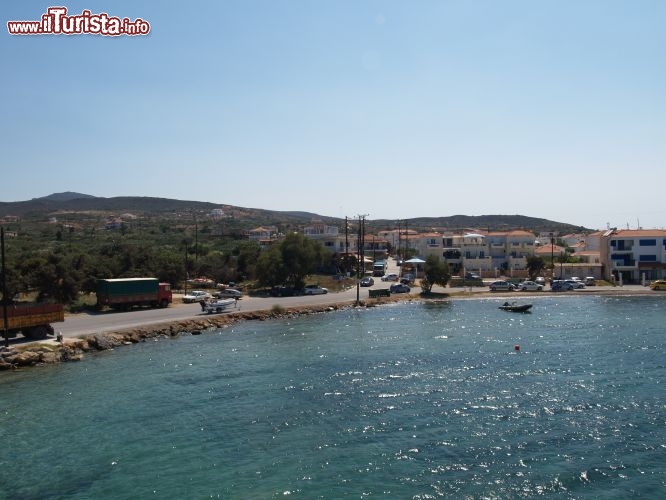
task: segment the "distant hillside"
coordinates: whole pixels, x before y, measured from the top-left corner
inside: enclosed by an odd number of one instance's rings
[[[181,216],[189,213],[192,217],[207,215],[214,209],[222,209],[227,216],[250,225],[301,224],[316,219],[331,221],[331,218],[307,212],[274,211],[234,206],[207,202],[149,197],[114,197],[110,198],[98,197],[78,193],[66,192],[19,202],[0,202],[0,217],[11,215],[26,218],[43,218],[63,213],[86,212],[106,213],[110,216],[131,213],[141,216]]]
[[[63,192],[27,201],[15,202],[0,202],[0,217],[11,215],[27,218],[41,219],[62,213],[83,212],[96,212],[100,214],[117,215],[125,213],[132,213],[139,216],[181,217],[188,214],[194,217],[206,215],[213,209],[222,209],[227,216],[237,224],[248,228],[264,225],[302,225],[316,219],[342,227],[345,219],[324,216],[304,211],[275,211],[204,202],[150,197],[118,197],[106,198],[71,192]],[[407,224],[408,228],[420,231],[452,231],[477,228],[493,231],[503,231],[513,229],[524,229],[537,232],[544,231],[554,231],[560,233],[586,231],[583,227],[531,217],[519,215],[484,215],[478,216],[454,215],[445,217],[428,217],[408,219],[402,222]],[[369,231],[397,228],[396,220],[367,220],[367,227]]]
[[[95,198],[94,196],[90,195],[68,191],[66,192],[58,193],[54,193],[50,195],[43,197],[39,198],[35,198],[32,200],[42,200],[62,202],[85,198],[89,199],[91,198]]]
[[[423,231],[455,231],[467,229],[477,229],[491,231],[505,231],[515,229],[523,229],[533,231],[537,233],[552,231],[558,233],[584,232],[590,230],[583,227],[565,223],[552,221],[545,219],[519,215],[482,215],[478,216],[458,215],[443,217],[428,217],[407,219],[407,228]],[[395,221],[373,221],[373,225],[384,222],[388,225],[396,225]]]

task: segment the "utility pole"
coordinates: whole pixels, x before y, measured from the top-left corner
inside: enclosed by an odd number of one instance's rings
[[[553,232],[549,232],[551,247],[551,285],[554,278],[555,271],[554,270],[554,241]]]
[[[4,227],[0,227],[0,240],[1,254],[2,290],[3,297],[2,298],[3,320],[4,333],[5,347],[8,348],[9,346],[8,327],[8,317],[7,304],[8,300],[7,296],[6,277],[5,254]]]
[[[360,290],[361,268],[361,229],[360,216],[359,218],[359,222],[357,238],[357,282],[356,293],[356,306],[359,306],[360,300]]]
[[[348,218],[349,217],[345,216],[345,245],[344,266],[345,275],[349,271],[347,265],[349,256],[349,252],[348,227]]]
[[[187,282],[189,278],[188,265],[188,249],[187,242],[185,242],[185,270],[186,272],[184,290],[184,295],[187,295]]]
[[[405,241],[406,239],[405,248],[403,254],[403,261],[405,260],[405,256],[407,253],[408,248],[409,250],[408,222],[409,221],[405,220]]]
[[[364,250],[365,228],[365,218],[367,214],[357,216],[359,218],[358,241],[358,254],[357,287],[357,292],[356,305],[358,306],[360,303],[360,282],[365,272]]]
[[[195,268],[198,261],[198,225],[196,215],[194,216],[195,226]]]
[[[400,256],[401,244],[401,231],[400,233],[401,225],[400,226],[401,221],[399,220],[397,221],[398,227],[398,236],[397,255],[397,260],[399,261],[401,260]]]
[[[374,234],[372,237],[372,244],[373,258],[373,262],[375,262],[376,258],[375,240]]]

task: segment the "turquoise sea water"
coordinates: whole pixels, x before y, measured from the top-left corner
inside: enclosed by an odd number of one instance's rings
[[[531,315],[498,311],[501,300],[460,300],[435,304],[399,304],[365,310],[348,310],[288,320],[247,323],[202,335],[152,341],[87,357],[86,361],[0,374],[0,499],[260,498],[549,498],[663,498],[666,493],[666,300],[660,297],[575,297],[536,297]]]

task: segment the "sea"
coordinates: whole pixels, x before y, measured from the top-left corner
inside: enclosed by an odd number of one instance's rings
[[[250,321],[201,334],[158,339],[87,356],[83,361],[0,373],[0,499],[260,499],[293,498],[500,499],[523,498],[657,499],[666,497],[666,296],[599,296],[520,296],[534,305],[529,313],[500,311],[501,298],[444,300],[432,303],[411,302],[266,321]]]

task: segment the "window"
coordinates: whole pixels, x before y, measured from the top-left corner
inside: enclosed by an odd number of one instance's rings
[[[640,255],[639,257],[639,261],[644,262],[656,262],[657,260],[657,256],[655,255]]]
[[[633,249],[633,245],[634,241],[632,240],[617,240],[617,250],[620,251],[630,251]]]
[[[456,249],[450,249],[443,252],[443,257],[446,259],[458,259],[462,256],[461,255],[460,251]]]
[[[656,239],[640,239],[639,242],[639,246],[656,246]]]

